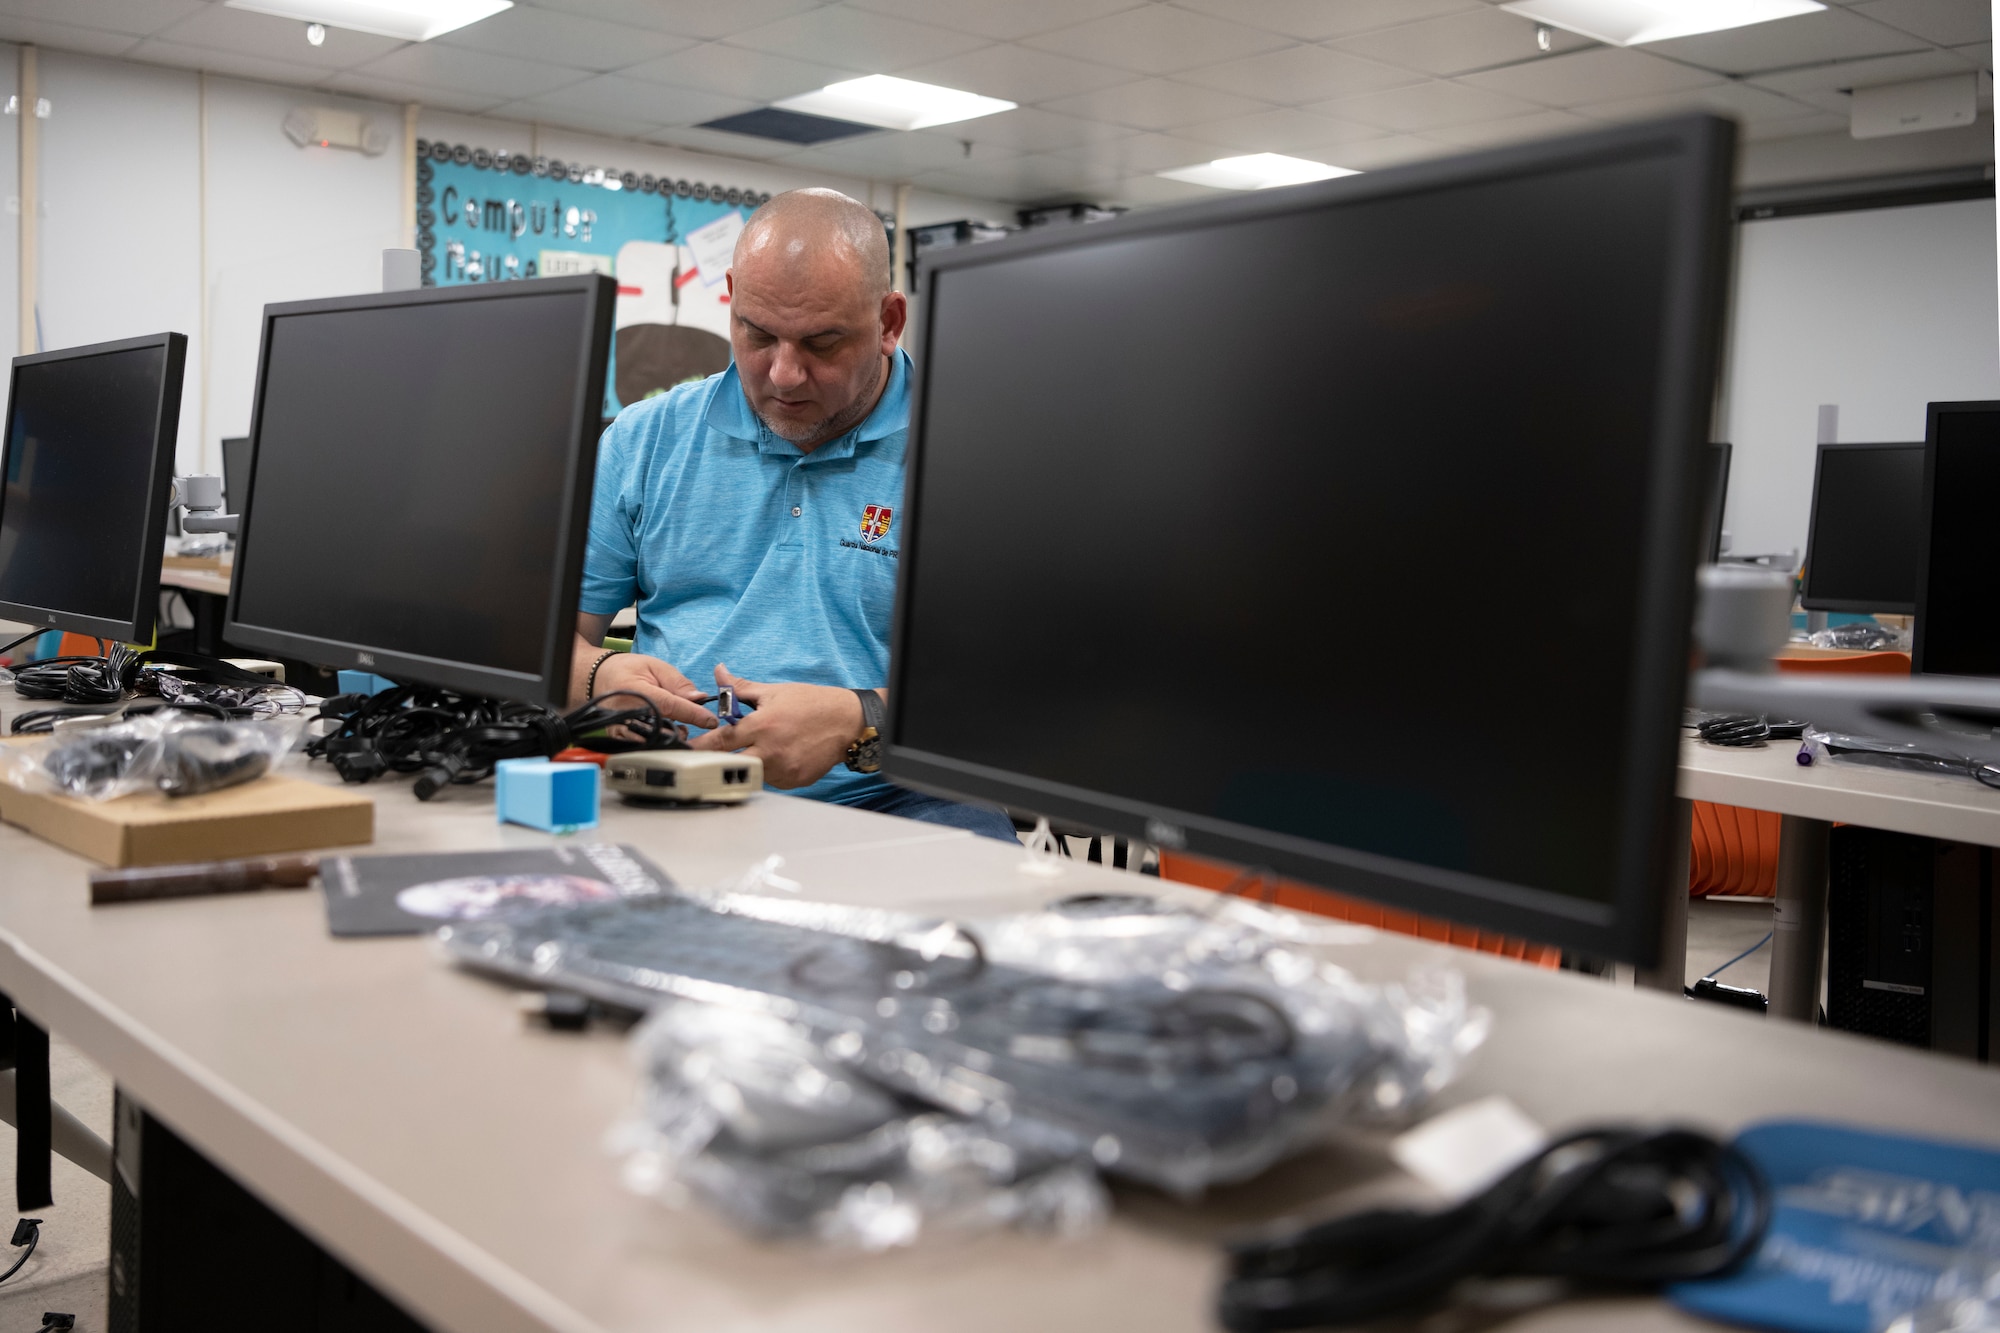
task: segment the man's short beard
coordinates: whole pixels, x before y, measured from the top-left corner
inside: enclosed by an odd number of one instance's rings
[[[872,409],[874,391],[879,385],[879,379],[862,390],[853,401],[839,412],[809,424],[793,424],[776,421],[760,412],[756,412],[760,420],[773,434],[795,445],[819,444],[839,437],[859,425]]]

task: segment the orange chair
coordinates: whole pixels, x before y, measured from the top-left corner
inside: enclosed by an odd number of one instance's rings
[[[1695,800],[1693,808],[1689,870],[1689,896],[1773,897],[1781,816],[1774,813]],[[1909,675],[1912,666],[1909,654],[1896,651],[1858,652],[1816,652],[1809,656],[1778,657],[1777,667],[1786,673]]]
[[[1560,967],[1562,950],[1413,913],[1399,911],[1288,880],[1277,880],[1271,899],[1284,907],[1524,961],[1550,970]],[[1164,879],[1216,890],[1228,887],[1239,878],[1240,870],[1228,864],[1186,854],[1161,850],[1158,869]]]

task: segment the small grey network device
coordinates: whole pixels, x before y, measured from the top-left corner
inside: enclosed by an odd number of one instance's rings
[[[763,766],[760,758],[736,754],[677,750],[647,750],[609,756],[604,767],[608,787],[633,801],[682,804],[743,802],[763,786]]]

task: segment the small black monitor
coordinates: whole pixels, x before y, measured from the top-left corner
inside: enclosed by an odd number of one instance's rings
[[[1913,669],[1924,673],[1967,676],[2000,676],[2000,547],[1996,547],[1995,497],[2000,497],[2000,401],[1930,403],[1928,407],[1924,465],[1923,508],[1926,526],[1923,566],[1916,606]]]
[[[1730,443],[1711,443],[1706,448],[1702,501],[1703,537],[1701,546],[1704,562],[1711,564],[1718,562],[1721,558],[1729,472],[1733,450]]]
[[[1812,611],[1914,614],[1923,546],[1923,443],[1828,443],[1818,447],[1801,605]]]
[[[152,638],[181,404],[186,336],[163,334],[13,358],[0,484],[0,616],[119,642],[147,642]]]
[[[923,267],[923,323],[901,539],[887,772],[894,779],[1294,875],[1327,888],[1616,958],[1651,959],[1669,853],[1704,467],[1729,254],[1732,123],[1692,117],[1196,204],[936,253]]]
[[[226,512],[239,513],[247,497],[250,473],[251,439],[247,437],[226,437],[221,440],[223,478]]]
[[[479,694],[556,704],[565,700],[616,287],[608,277],[586,275],[267,305],[251,430],[251,464],[224,637],[232,643],[327,666],[356,668]]]

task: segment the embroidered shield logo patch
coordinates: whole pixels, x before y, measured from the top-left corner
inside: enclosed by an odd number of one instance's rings
[[[890,530],[893,513],[892,506],[874,505],[867,505],[864,510],[860,527],[861,536],[865,543],[873,543],[886,535]]]

